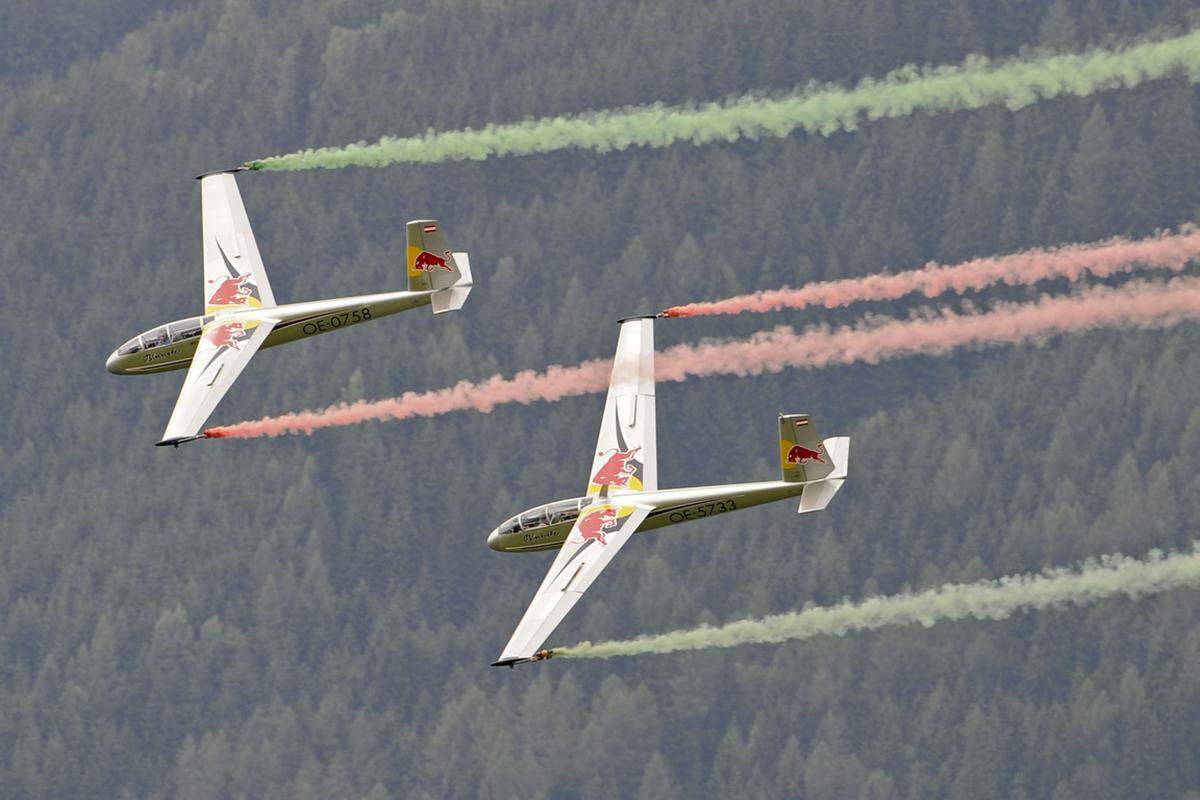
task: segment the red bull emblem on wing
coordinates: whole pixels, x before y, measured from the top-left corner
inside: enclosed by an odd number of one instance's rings
[[[798,444],[792,446],[788,452],[787,457],[787,463],[792,464],[802,464],[808,461],[815,461],[823,464],[825,463],[819,451],[807,448]]]
[[[244,325],[240,322],[230,322],[215,327],[204,334],[204,338],[216,347],[229,347],[235,350],[240,350],[240,342],[243,337]]]
[[[621,528],[617,516],[617,509],[613,507],[607,507],[583,517],[578,524],[578,530],[584,542],[593,540],[607,546],[606,533],[613,532]]]
[[[639,462],[633,460],[634,455],[642,448],[640,446],[627,450],[613,448],[612,453],[608,460],[594,475],[591,483],[600,486],[614,486],[622,488],[628,488],[629,480],[635,476],[640,466]],[[607,451],[601,451],[600,455]]]
[[[452,271],[447,262],[447,258],[438,256],[428,251],[423,251],[418,254],[414,260],[413,267],[414,271],[419,271],[429,272],[435,269],[447,271]]]
[[[249,280],[249,273],[233,277],[225,277],[220,279],[220,283],[209,299],[208,306],[245,305],[248,299],[254,294],[256,287]]]

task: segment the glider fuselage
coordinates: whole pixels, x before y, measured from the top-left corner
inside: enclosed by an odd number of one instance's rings
[[[213,319],[235,320],[239,317],[276,320],[276,325],[260,347],[266,348],[336,330],[429,304],[433,291],[398,291],[281,305],[265,308],[244,306],[218,311],[213,314],[188,318],[159,326],[131,339],[111,354],[106,363],[107,370],[116,374],[148,374],[188,368],[200,338],[202,325]]]
[[[503,552],[530,552],[560,548],[568,535],[581,510],[593,504],[603,502],[650,507],[654,509],[636,530],[642,532],[739,510],[801,495],[806,484],[786,481],[765,481],[760,482],[693,487],[624,494],[611,499],[592,496],[559,501],[532,508],[508,520],[490,533],[486,541],[492,549]]]

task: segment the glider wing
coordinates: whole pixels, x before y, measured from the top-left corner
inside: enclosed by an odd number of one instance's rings
[[[205,325],[175,407],[160,444],[176,444],[196,437],[200,428],[268,335],[275,324],[275,320],[250,318],[240,314],[234,319],[217,319]]]
[[[229,309],[264,308],[276,305],[249,221],[233,174],[225,172],[201,176],[205,314],[210,314]]]
[[[577,520],[534,597],[495,666],[509,665],[533,659],[538,649],[621,548],[632,536],[652,509],[647,507],[601,503],[587,507]]]
[[[622,321],[612,373],[587,491],[588,496],[611,497],[638,492],[657,490],[655,393],[653,318],[635,318]]]

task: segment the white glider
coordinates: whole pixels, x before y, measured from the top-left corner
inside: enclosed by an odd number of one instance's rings
[[[472,287],[468,254],[450,252],[437,220],[417,220],[406,223],[408,290],[281,305],[277,305],[233,175],[229,171],[201,176],[205,314],[162,325],[129,340],[108,357],[106,368],[115,374],[146,374],[189,368],[174,410],[159,445],[174,445],[202,438],[201,427],[257,350],[329,332],[429,304],[435,314],[461,309]]]
[[[516,515],[491,532],[487,544],[504,553],[559,549],[555,560],[495,666],[508,666],[550,658],[554,651],[539,649],[550,634],[634,533],[713,516],[799,495],[799,513],[823,510],[841,487],[847,475],[849,437],[820,439],[807,414],[780,415],[781,480],[764,482],[659,490],[657,478],[653,316],[623,319],[599,436],[586,496],[542,505]]]

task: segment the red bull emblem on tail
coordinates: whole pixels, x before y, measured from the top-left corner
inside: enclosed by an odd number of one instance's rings
[[[591,483],[600,486],[614,486],[622,488],[628,488],[629,480],[635,476],[641,465],[633,457],[641,448],[640,446],[627,450],[613,448],[612,453],[605,464],[600,467],[592,478]],[[610,451],[602,451],[599,455]]]
[[[593,540],[602,545],[607,545],[606,534],[617,530],[621,527],[617,517],[617,509],[613,507],[607,507],[586,516],[579,521],[577,528],[584,542]]]
[[[788,464],[802,464],[808,461],[815,461],[823,464],[825,463],[819,451],[807,448],[798,444],[792,446],[788,452],[786,459]]]
[[[234,277],[224,277],[219,280],[219,285],[208,300],[208,306],[245,305],[250,297],[256,292],[256,286],[250,282],[248,273]],[[214,280],[209,283],[218,282]]]
[[[447,258],[438,256],[428,251],[421,251],[414,260],[413,266],[413,270],[419,272],[429,272],[438,269],[446,271],[453,271],[447,262]],[[447,250],[446,256],[450,255]]]

